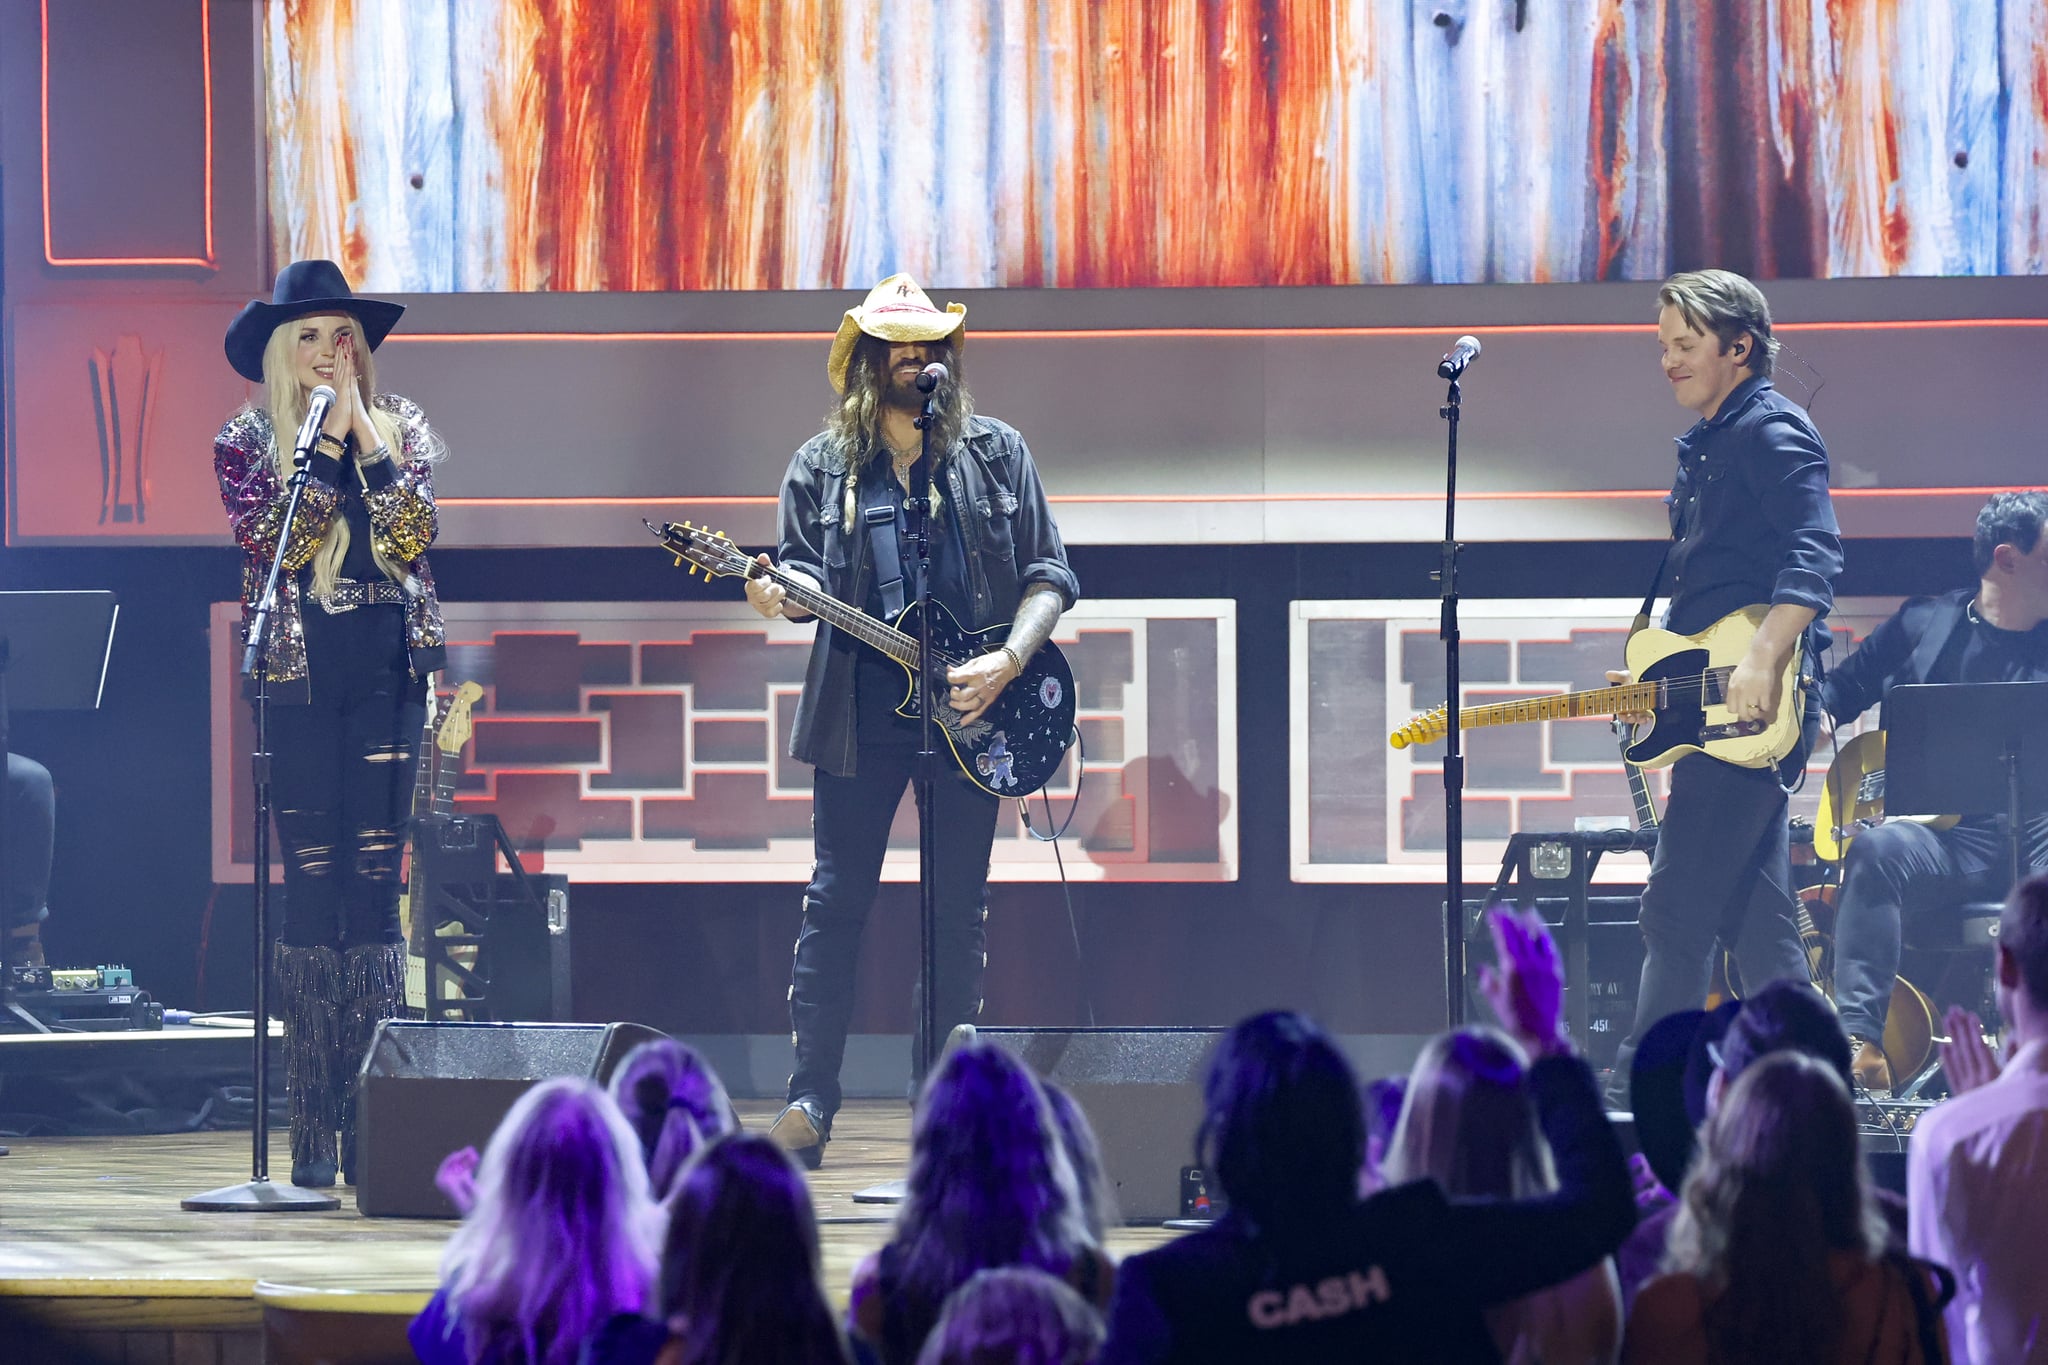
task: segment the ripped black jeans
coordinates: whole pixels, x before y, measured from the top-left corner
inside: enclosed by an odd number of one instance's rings
[[[411,677],[399,655],[377,649],[358,652],[310,651],[311,703],[270,707],[273,797],[284,872],[283,942],[294,947],[352,947],[401,941],[398,916],[401,864],[425,711],[425,680]],[[398,612],[396,607],[371,607],[363,612]]]

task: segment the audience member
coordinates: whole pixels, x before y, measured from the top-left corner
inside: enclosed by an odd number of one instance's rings
[[[490,1139],[477,1170],[474,1205],[446,1246],[440,1289],[407,1334],[424,1365],[570,1365],[593,1334],[614,1314],[641,1311],[655,1272],[659,1222],[636,1139],[608,1094],[586,1078],[556,1078],[536,1084],[515,1103]]]
[[[1105,1333],[1100,1313],[1069,1286],[1035,1267],[1006,1267],[979,1271],[950,1296],[917,1361],[917,1365],[1086,1365],[1094,1360]]]
[[[1410,1075],[1406,1099],[1384,1168],[1388,1185],[1431,1179],[1452,1199],[1525,1200],[1555,1191],[1554,1167],[1525,1085],[1526,1058],[1512,1041],[1495,1029],[1472,1028],[1439,1035],[1423,1049]],[[1546,1365],[1612,1361],[1620,1342],[1622,1305],[1612,1261],[1603,1260],[1571,1279],[1486,1310],[1487,1322],[1504,1361],[1539,1361]]]
[[[1539,918],[1494,912],[1498,967],[1483,970],[1480,987],[1533,1062],[1528,1081],[1555,1158],[1560,1190],[1528,1200],[1452,1202],[1433,1181],[1414,1182],[1360,1199],[1357,1190],[1366,1138],[1357,1081],[1330,1038],[1301,1015],[1275,1011],[1242,1021],[1223,1040],[1207,1078],[1198,1160],[1219,1182],[1229,1206],[1217,1224],[1125,1261],[1119,1272],[1103,1363],[1229,1361],[1231,1365],[1318,1360],[1498,1361],[1482,1310],[1578,1275],[1612,1252],[1634,1220],[1627,1170],[1588,1068],[1573,1056],[1561,1024],[1562,984],[1557,952]]]
[[[1383,1170],[1388,1150],[1400,1117],[1407,1091],[1408,1079],[1404,1074],[1375,1079],[1363,1086],[1362,1103],[1366,1137],[1366,1155],[1360,1181],[1360,1195],[1373,1193],[1387,1185]]]
[[[654,1199],[666,1198],[684,1164],[699,1148],[738,1129],[738,1120],[721,1079],[700,1054],[688,1045],[664,1036],[644,1042],[631,1049],[611,1076],[610,1093],[638,1138]]]
[[[1673,1192],[1681,1188],[1698,1146],[1698,1129],[1719,1107],[1728,1089],[1754,1061],[1779,1052],[1797,1052],[1825,1064],[1850,1086],[1852,1045],[1833,1007],[1811,984],[1781,979],[1767,984],[1742,1002],[1724,1005],[1712,1012],[1691,1011],[1667,1017],[1647,1033],[1632,1068],[1631,1097],[1639,1142],[1661,1185]],[[1668,1237],[1679,1212],[1676,1201],[1658,1201],[1645,1214],[1616,1257],[1625,1304],[1632,1305],[1638,1290],[1662,1270]],[[1883,1191],[1872,1192],[1900,1250],[1904,1245],[1905,1210],[1902,1202]]]
[[[887,1365],[907,1365],[915,1360],[948,1295],[979,1270],[1014,1265],[1034,1266],[1063,1279],[1093,1303],[1106,1304],[1114,1270],[1088,1232],[1076,1179],[1046,1096],[1024,1064],[1005,1051],[982,1044],[951,1050],[924,1086],[913,1124],[906,1196],[889,1243],[855,1270],[850,1309],[855,1331]]]
[[[1799,1051],[1776,1051],[1747,1067],[1718,1103],[1704,1130],[1703,1146],[1684,1184],[1664,1275],[1642,1288],[1627,1324],[1623,1360],[1661,1365],[1737,1365],[1781,1360],[1826,1365],[1876,1361],[1937,1365],[1947,1359],[1930,1268],[1884,1252],[1884,1227],[1868,1188],[1850,1092],[1836,1067]]]
[[[807,1185],[792,1159],[767,1138],[735,1135],[708,1144],[683,1168],[676,1183],[659,1280],[659,1321],[622,1314],[607,1324],[584,1357],[586,1365],[842,1365],[848,1352],[822,1288],[818,1231]]]
[[[1959,1291],[1947,1314],[1955,1361],[1976,1365],[2004,1365],[2048,1361],[2048,1259],[2040,1248],[2042,1229],[2048,1226],[2048,877],[2036,877],[2015,888],[2002,914],[1995,956],[1995,996],[2007,1029],[2004,1060],[1984,1044],[1981,1020],[1957,1009],[1947,1012],[1943,1064],[1956,1097],[1925,1114],[1913,1135],[1908,1163],[1911,1245],[1916,1254],[1954,1269]]]
[[[1041,1079],[1040,1084],[1057,1126],[1059,1137],[1075,1176],[1081,1214],[1089,1236],[1099,1247],[1102,1243],[1108,1228],[1120,1224],[1121,1217],[1095,1134],[1084,1112],[1069,1093],[1053,1081]]]

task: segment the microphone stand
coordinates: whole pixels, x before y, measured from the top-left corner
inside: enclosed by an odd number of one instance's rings
[[[1446,748],[1443,763],[1445,798],[1446,878],[1443,926],[1445,951],[1448,1027],[1457,1028],[1465,1021],[1465,958],[1462,849],[1462,794],[1464,771],[1459,710],[1461,705],[1458,564],[1460,548],[1455,531],[1459,421],[1461,412],[1460,365],[1448,375],[1448,393],[1439,415],[1447,424],[1447,483],[1444,533],[1438,569],[1431,575],[1441,584],[1440,636],[1445,646]]]
[[[212,1212],[281,1212],[334,1210],[340,1207],[338,1198],[317,1190],[271,1182],[268,1171],[270,930],[269,925],[271,796],[268,643],[288,545],[310,472],[309,449],[317,437],[318,423],[308,422],[304,442],[297,447],[284,515],[263,590],[248,630],[241,674],[254,682],[255,741],[250,763],[254,794],[253,878],[254,943],[252,1175],[249,1181],[184,1198],[180,1206],[186,1210]]]
[[[937,878],[938,858],[936,805],[938,765],[934,708],[946,694],[943,671],[935,669],[932,655],[930,587],[932,444],[937,383],[924,396],[921,413],[916,423],[920,431],[920,458],[912,473],[911,504],[917,573],[920,742],[914,778],[920,830],[920,882],[919,905],[920,954],[917,1082],[920,1088],[931,1073],[939,1052],[937,990]]]

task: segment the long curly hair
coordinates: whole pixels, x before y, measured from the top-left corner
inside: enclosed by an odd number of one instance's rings
[[[1865,1176],[1852,1097],[1830,1065],[1800,1052],[1768,1054],[1744,1071],[1705,1128],[1701,1154],[1684,1184],[1665,1268],[1698,1276],[1709,1301],[1704,1323],[1712,1362],[1834,1359],[1846,1324],[1830,1270],[1831,1253],[1848,1252],[1874,1262],[1884,1250],[1884,1230]]]
[[[843,531],[852,532],[858,507],[858,480],[870,462],[885,449],[882,418],[891,401],[891,377],[887,369],[888,343],[864,334],[857,339],[848,362],[845,393],[827,416],[827,428],[840,444],[849,465],[842,511]],[[956,336],[928,344],[947,369],[950,378],[936,389],[931,445],[935,453],[933,474],[960,441],[974,409],[962,367],[962,353]]]
[[[521,1096],[495,1130],[478,1168],[476,1204],[446,1245],[441,1279],[473,1360],[519,1362],[523,1365],[573,1365],[584,1342],[614,1314],[641,1311],[654,1281],[659,1228],[636,1138],[608,1095],[588,1078],[557,1078],[541,1082]]]
[[[1076,1178],[1048,1103],[1030,1071],[1010,1053],[988,1045],[971,1045],[951,1051],[926,1082],[914,1120],[906,1193],[891,1240],[895,1272],[890,1339],[882,1343],[887,1360],[912,1359],[950,1293],[979,1270],[1008,1265],[1034,1266],[1061,1277],[1094,1245],[1087,1234]]]

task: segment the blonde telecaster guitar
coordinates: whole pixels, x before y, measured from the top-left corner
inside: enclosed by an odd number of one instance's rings
[[[1725,616],[1694,636],[1651,628],[1634,632],[1623,651],[1633,682],[1595,689],[1459,710],[1459,725],[1465,729],[1548,720],[1649,714],[1654,718],[1648,727],[1638,725],[1625,756],[1644,769],[1669,765],[1687,753],[1702,752],[1739,767],[1771,767],[1788,757],[1800,743],[1805,690],[1799,684],[1797,651],[1780,678],[1782,701],[1771,722],[1739,719],[1723,702],[1728,678],[1746,652],[1768,608],[1756,605]],[[1441,739],[1449,728],[1447,707],[1440,706],[1394,731],[1389,741],[1396,750]]]

